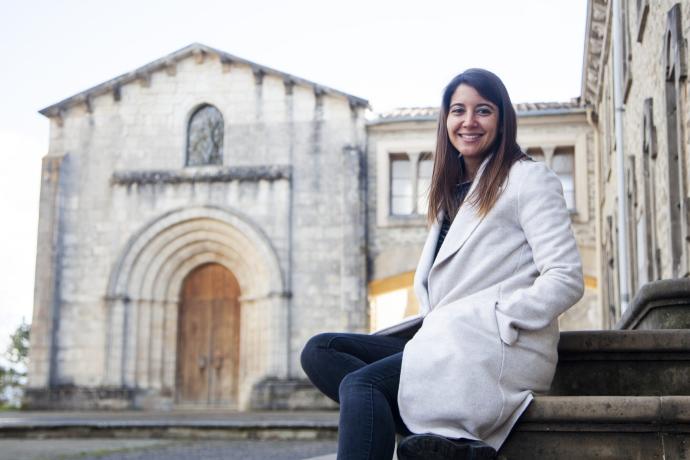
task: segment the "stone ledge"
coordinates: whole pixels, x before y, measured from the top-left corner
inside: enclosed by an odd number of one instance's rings
[[[292,167],[288,165],[264,165],[260,166],[215,167],[193,168],[174,170],[144,170],[118,171],[114,172],[111,178],[111,185],[120,186],[168,184],[227,182],[237,181],[242,182],[257,182],[263,180],[271,181],[282,180],[291,180],[292,174]]]
[[[686,278],[670,279],[654,281],[643,285],[635,296],[630,306],[615,326],[615,329],[665,329],[670,327],[677,328],[684,328],[690,326],[690,279]],[[668,315],[659,315],[665,311]]]
[[[660,352],[681,352],[690,353],[690,330],[682,329],[670,330],[632,330],[583,331],[561,332],[558,349],[560,354],[565,353],[590,352],[645,352],[649,353]]]
[[[537,396],[522,417],[519,423],[547,423],[624,424],[685,424],[690,423],[690,396]],[[685,429],[690,432],[690,425]]]
[[[120,410],[129,409],[133,407],[134,390],[130,389],[114,387],[81,387],[70,385],[66,385],[53,388],[26,388],[22,405],[31,410],[49,409],[58,410],[92,410],[97,409]]]
[[[15,430],[75,428],[115,429],[126,428],[169,428],[228,429],[333,429],[337,427],[337,411],[296,411],[240,412],[211,410],[205,411],[166,412],[102,412],[98,413],[58,412],[16,412],[0,417],[0,433]],[[591,425],[648,424],[659,426],[666,424],[686,425],[686,430],[690,432],[690,396],[549,396],[537,395],[518,423],[518,429],[525,424],[549,425],[551,431],[558,424],[587,424]]]

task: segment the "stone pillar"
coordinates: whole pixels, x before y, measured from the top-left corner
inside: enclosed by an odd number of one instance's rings
[[[341,271],[340,275],[341,283],[341,306],[348,311],[348,330],[365,332],[368,328],[366,289],[367,285],[366,274],[366,233],[364,188],[365,178],[363,169],[364,159],[363,153],[358,147],[346,146],[343,150],[343,168],[342,217]],[[416,175],[416,166],[411,169]],[[417,159],[418,155],[410,157]],[[414,188],[413,194],[417,192]]]
[[[163,304],[165,330],[163,339],[162,358],[162,381],[163,389],[174,391],[176,384],[176,359],[177,355],[178,305],[177,301],[168,301]]]
[[[129,299],[121,297],[106,299],[108,312],[107,317],[108,323],[106,327],[107,334],[106,341],[106,352],[104,385],[114,387],[119,387],[123,385],[124,338],[125,326],[125,313],[128,307]]]
[[[31,342],[28,369],[28,388],[47,388],[55,383],[56,365],[56,324],[59,320],[60,286],[60,272],[59,267],[61,252],[60,230],[62,217],[61,206],[61,178],[63,163],[67,156],[45,156],[42,162],[42,170],[35,278],[34,306],[31,330]]]
[[[164,344],[165,326],[166,328],[165,317],[165,302],[157,301],[152,301],[149,306],[151,318],[150,343],[148,357],[148,384],[150,389],[161,390],[163,385],[162,381],[163,359],[166,352]]]

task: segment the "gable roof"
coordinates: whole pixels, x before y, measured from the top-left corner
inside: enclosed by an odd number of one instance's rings
[[[115,98],[119,100],[119,91],[122,86],[140,80],[147,80],[151,73],[168,69],[177,62],[192,56],[215,55],[219,57],[221,62],[225,64],[243,64],[251,67],[255,74],[272,75],[281,78],[287,83],[312,87],[315,92],[340,96],[348,99],[353,106],[370,107],[367,100],[269,67],[261,65],[214,48],[198,43],[193,43],[179,50],[153,61],[130,72],[126,73],[39,110],[41,114],[47,117],[59,116],[64,111],[79,104],[86,104],[89,111],[91,98],[112,92]]]

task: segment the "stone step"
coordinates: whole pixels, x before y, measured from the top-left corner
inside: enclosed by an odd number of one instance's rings
[[[503,460],[553,459],[564,460],[612,459],[666,460],[690,458],[690,396],[537,396],[519,422],[499,454]],[[19,413],[0,415],[0,438],[164,438],[187,439],[334,439],[337,432],[337,414],[333,412],[306,413],[296,412],[270,413],[226,413],[211,414],[203,413],[170,414],[85,414],[43,414]]]
[[[690,330],[610,330],[608,331],[588,331],[562,332],[559,346],[559,361],[552,386],[548,394],[553,395],[616,395],[620,396],[651,395],[690,395]]]
[[[690,458],[690,396],[538,396],[523,416],[499,453],[499,459],[510,460],[556,459],[561,460],[584,460],[591,459],[628,460],[685,459]]]
[[[302,411],[230,412],[210,411],[157,412],[122,411],[104,412],[20,412],[0,413],[0,439],[13,438],[102,438],[219,439],[332,439],[336,437],[338,420],[337,411],[327,411],[310,412]]]
[[[690,397],[654,397],[540,396],[535,399],[521,419],[499,453],[498,460],[533,460],[538,459],[559,460],[671,460],[690,458]],[[336,455],[332,454],[308,460],[335,460]]]

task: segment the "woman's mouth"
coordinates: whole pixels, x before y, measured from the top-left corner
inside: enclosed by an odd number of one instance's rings
[[[459,133],[459,135],[463,140],[472,141],[479,139],[483,134],[477,133],[467,133],[465,134]]]

